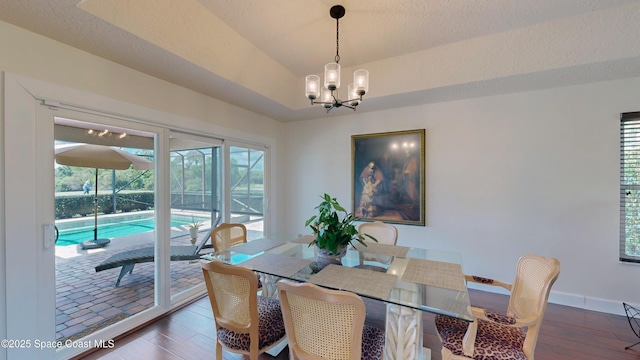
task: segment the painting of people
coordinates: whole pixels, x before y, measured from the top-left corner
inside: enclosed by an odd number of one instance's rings
[[[393,223],[416,225],[425,225],[425,192],[424,188],[425,166],[425,129],[372,134],[352,135],[352,200],[353,212],[358,219],[371,221],[378,220]]]

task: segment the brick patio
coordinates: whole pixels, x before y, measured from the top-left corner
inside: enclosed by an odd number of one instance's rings
[[[94,331],[154,306],[154,263],[136,264],[132,273],[124,276],[118,288],[114,286],[121,268],[111,269],[95,273],[95,266],[114,253],[127,250],[121,247],[110,250],[108,245],[102,252],[82,255],[70,258],[56,257],[56,339],[61,340],[87,335],[86,330]],[[203,282],[199,261],[171,261],[171,293],[175,294]],[[172,245],[189,245],[188,236],[172,240]],[[127,249],[138,248],[149,245],[137,245]],[[203,254],[212,249],[204,249]]]

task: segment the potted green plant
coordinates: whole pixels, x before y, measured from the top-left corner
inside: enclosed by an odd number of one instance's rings
[[[352,213],[348,213],[339,203],[336,199],[325,193],[322,197],[320,204],[315,208],[318,212],[306,221],[305,226],[309,226],[317,237],[308,246],[316,245],[318,249],[318,262],[321,262],[319,257],[326,256],[333,258],[333,263],[339,263],[341,258],[346,252],[348,245],[353,245],[354,241],[366,246],[365,241],[365,236],[377,242],[373,236],[366,234],[360,235],[354,223],[358,220]]]
[[[192,217],[192,222],[188,226],[191,238],[191,242],[193,245],[197,241],[198,233],[199,228],[204,224],[201,222],[196,222],[193,216]]]

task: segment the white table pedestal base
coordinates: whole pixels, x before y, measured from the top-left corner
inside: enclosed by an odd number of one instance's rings
[[[385,345],[385,352],[384,356],[385,360],[406,360],[423,359],[428,360],[431,358],[429,349],[423,347],[423,331],[422,312],[420,311],[401,306],[387,304],[385,332],[386,332]]]
[[[397,305],[387,304],[385,331],[386,332],[385,347],[385,352],[384,356],[385,360],[409,360],[420,359],[431,360],[431,353],[429,349],[423,347],[423,312],[419,310]],[[399,302],[420,303],[418,300],[422,295],[419,289],[415,286],[398,282],[389,297]]]
[[[262,273],[258,273],[260,281],[262,285],[261,296],[276,299],[278,299],[278,291],[276,283],[282,278],[275,276]]]

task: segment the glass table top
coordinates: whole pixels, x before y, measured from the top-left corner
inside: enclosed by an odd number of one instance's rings
[[[315,246],[309,246],[310,236],[301,237],[293,236],[272,236],[267,238],[253,240],[216,253],[204,255],[202,259],[208,261],[215,260],[244,267],[272,276],[303,282],[310,282],[327,288],[350,291],[364,297],[414,309],[457,318],[466,321],[473,321],[468,293],[462,270],[460,254],[436,250],[377,244],[372,244],[367,247],[357,244],[357,248],[349,247],[339,263],[320,269],[317,261],[317,250]]]

